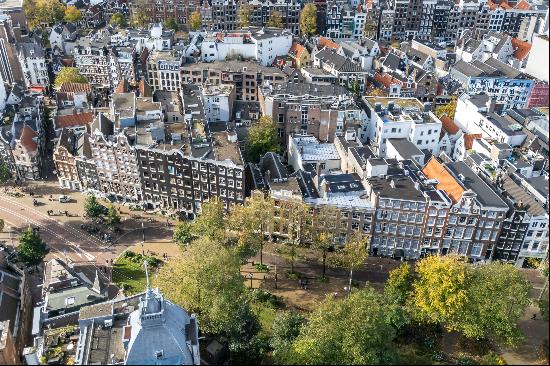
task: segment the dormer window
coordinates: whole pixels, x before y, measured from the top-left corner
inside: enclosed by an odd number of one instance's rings
[[[163,350],[157,350],[156,352],[155,350],[155,355],[156,359],[159,359],[163,357]]]

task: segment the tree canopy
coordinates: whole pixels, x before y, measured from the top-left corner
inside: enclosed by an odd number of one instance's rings
[[[81,20],[82,16],[82,15],[79,9],[72,5],[66,8],[64,14],[64,19],[66,22],[75,23]]]
[[[293,362],[291,358],[292,354],[291,350],[293,342],[299,334],[301,328],[305,322],[305,318],[298,313],[289,311],[278,312],[272,325],[272,330],[271,337],[269,342],[271,347],[273,350],[272,355],[275,361],[279,364],[289,364]]]
[[[93,195],[90,195],[86,197],[84,205],[84,210],[87,217],[89,217],[93,219],[100,217],[104,212],[105,211],[105,207],[98,202],[97,198]]]
[[[271,13],[269,18],[266,24],[267,27],[280,28],[284,27],[283,26],[283,19],[281,15],[277,10],[273,10]]]
[[[202,28],[202,17],[200,12],[199,11],[195,11],[190,15],[189,20],[189,26],[191,30],[196,31]]]
[[[251,6],[247,4],[244,4],[239,7],[239,9],[237,13],[238,24],[239,28],[249,27],[250,26],[252,11],[253,10]]]
[[[23,6],[27,19],[28,27],[32,30],[43,25],[51,25],[64,19],[65,15],[65,5],[58,0],[24,0]]]
[[[254,162],[258,162],[263,155],[268,152],[272,152],[279,153],[281,150],[278,137],[278,125],[268,116],[262,116],[259,121],[259,123],[252,126],[249,130],[247,145],[249,159]]]
[[[465,337],[476,340],[485,339],[502,342],[508,345],[517,345],[522,336],[517,324],[518,320],[524,313],[531,300],[529,294],[532,286],[519,270],[512,265],[496,262],[472,267],[461,258],[454,256],[430,256],[416,263],[416,272],[409,303],[414,318],[420,322],[440,324],[450,331],[454,330],[462,333]]]
[[[317,33],[317,9],[315,5],[311,3],[307,3],[300,13],[299,22],[300,31],[302,36],[309,37]]]
[[[199,237],[203,236],[212,240],[216,240],[224,237],[225,225],[225,216],[224,218],[225,210],[222,201],[216,197],[202,204],[200,215],[196,218],[192,225],[192,229],[191,230],[193,234]]]
[[[183,221],[179,221],[177,224],[173,234],[173,239],[176,244],[181,248],[185,247],[189,245],[193,239],[192,231],[192,226],[189,222]]]
[[[0,184],[3,184],[7,182],[11,177],[11,173],[9,169],[4,162],[0,162]]]
[[[81,75],[76,67],[62,67],[55,79],[54,86],[55,88],[59,88],[65,83],[88,83],[88,80],[82,75]]]
[[[108,207],[107,212],[106,223],[109,227],[113,228],[119,225],[121,221],[120,215],[119,214],[114,206],[115,205],[110,204]]]
[[[394,346],[392,342],[396,334],[395,329],[385,321],[386,317],[386,308],[381,295],[377,294],[374,289],[369,287],[357,291],[342,299],[327,297],[311,315],[307,324],[302,327],[297,337],[292,344],[291,355],[293,362],[306,365],[325,364],[339,365],[352,364],[362,365],[371,364],[394,364],[397,359]]]
[[[456,97],[452,97],[451,101],[448,103],[444,105],[436,106],[434,111],[435,115],[439,118],[441,118],[446,115],[447,116],[451,119],[454,120],[457,105],[457,101]]]
[[[109,23],[113,26],[123,28],[127,26],[127,20],[123,13],[114,13],[111,17],[110,21]]]
[[[137,0],[136,5],[132,8],[131,17],[131,23],[135,26],[141,28],[142,28],[146,27],[149,22],[149,18],[145,10],[147,6],[146,0]]]
[[[27,265],[36,265],[41,263],[47,252],[47,247],[40,237],[37,231],[33,230],[33,229],[30,225],[22,234],[19,240],[19,244],[16,249],[20,260]]]
[[[178,25],[175,19],[176,18],[171,17],[169,18],[167,18],[164,23],[164,27],[171,29],[175,31],[178,31]]]

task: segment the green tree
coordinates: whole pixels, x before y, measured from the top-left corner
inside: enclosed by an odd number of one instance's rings
[[[125,28],[127,25],[127,20],[125,16],[121,13],[114,13],[111,18],[109,23],[113,26],[121,28]]]
[[[361,86],[358,80],[351,80],[348,85],[348,88],[356,98],[360,97],[361,93]]]
[[[179,221],[177,224],[173,234],[173,239],[176,244],[181,248],[187,247],[192,241],[194,237],[191,231],[193,226],[188,222],[184,221]]]
[[[74,67],[62,67],[55,79],[54,86],[56,88],[60,88],[62,84],[67,83],[88,83],[87,79],[79,73],[78,69]]]
[[[372,15],[368,14],[367,15],[364,26],[364,37],[367,38],[376,38],[377,30],[377,25],[375,20]]]
[[[96,219],[102,215],[104,213],[105,207],[98,202],[97,198],[93,195],[90,195],[86,197],[84,205],[84,209],[86,216],[92,219]]]
[[[469,278],[468,270],[462,258],[455,256],[429,256],[416,263],[416,268],[417,279],[414,281],[412,295],[410,298],[414,316],[418,321],[433,324],[445,324],[449,330],[458,330],[456,327],[455,319],[459,319],[466,305],[467,297],[467,289]]]
[[[115,207],[111,204],[109,204],[107,212],[106,223],[109,227],[114,228],[118,226],[120,224],[121,220],[120,216]]]
[[[315,5],[311,3],[307,3],[300,13],[299,22],[300,31],[302,36],[309,37],[317,33],[317,9]]]
[[[414,273],[410,264],[405,262],[390,272],[389,277],[384,288],[384,298],[388,305],[389,322],[394,325],[398,330],[411,321],[407,305],[412,292],[414,279]]]
[[[454,322],[456,328],[468,338],[479,340],[486,339],[512,346],[518,345],[523,337],[518,325],[518,321],[525,313],[527,306],[531,303],[530,293],[532,286],[522,273],[514,265],[498,262],[494,262],[474,267],[471,274],[471,278],[466,293],[466,306],[462,309],[462,313]]]
[[[64,21],[72,23],[76,23],[82,19],[82,15],[80,11],[75,6],[71,5],[66,8],[64,14]]]
[[[394,364],[397,360],[393,340],[396,334],[394,328],[386,322],[386,309],[383,299],[374,289],[369,287],[355,292],[343,299],[337,299],[329,297],[312,313],[307,324],[302,327],[298,336],[293,343],[291,358],[295,364],[315,365],[356,365],[379,364]]]
[[[0,162],[0,184],[5,184],[10,178],[11,180],[11,173],[10,171],[4,162]]]
[[[306,204],[300,201],[296,201],[289,210],[286,215],[288,219],[288,236],[284,243],[284,244],[289,250],[288,258],[291,263],[291,273],[294,273],[294,268],[297,252],[297,248],[301,246],[304,242],[304,239],[308,237],[311,233],[311,226],[309,221],[310,219],[310,207]]]
[[[200,12],[199,11],[195,11],[190,15],[189,20],[189,26],[191,30],[196,31],[202,28],[202,17]]]
[[[283,26],[283,19],[281,15],[277,10],[273,10],[271,13],[269,18],[266,24],[267,27],[280,28],[284,27]]]
[[[167,18],[164,23],[164,27],[171,29],[175,31],[178,31],[178,25],[175,19],[176,18],[171,17],[169,18]]]
[[[58,0],[24,0],[23,6],[27,18],[27,22],[30,30],[46,25],[51,25],[64,19],[66,6]]]
[[[30,225],[22,234],[19,240],[19,244],[16,249],[20,260],[29,266],[34,265],[41,263],[47,252],[47,247],[40,237],[37,231],[33,230],[33,229]]]
[[[233,250],[224,246],[221,242],[202,237],[192,242],[185,254],[176,261],[169,261],[158,271],[157,280],[159,286],[165,294],[167,298],[191,312],[197,313],[201,323],[201,330],[208,334],[216,334],[237,329],[240,325],[234,315],[241,311],[240,307],[243,300],[244,288],[243,278],[240,273],[240,259]]]
[[[132,8],[131,17],[131,22],[135,27],[142,28],[146,27],[149,23],[149,19],[148,15],[146,11],[147,5],[146,0],[137,0],[136,6]]]
[[[347,241],[342,249],[338,250],[336,254],[338,262],[350,272],[348,288],[351,294],[353,279],[353,272],[364,265],[366,260],[368,257],[368,251],[366,247],[368,240],[359,233],[358,232],[349,236]]]
[[[244,4],[239,7],[239,9],[237,13],[238,24],[239,28],[243,28],[248,27],[250,26],[252,11],[253,10],[252,6],[251,6],[247,4]]]
[[[247,147],[249,159],[254,162],[258,162],[263,155],[268,152],[272,152],[279,153],[281,150],[278,137],[278,125],[268,116],[262,116],[259,121],[259,123],[254,125],[250,128],[247,143]]]
[[[260,264],[263,264],[263,254],[264,234],[268,231],[268,227],[273,219],[273,202],[268,196],[267,198],[262,195],[254,195],[248,199],[245,205],[240,205],[233,207],[228,219],[227,225],[230,230],[237,233],[239,237],[238,241],[240,246],[245,248],[244,252],[249,254],[247,256],[252,256],[259,252],[260,254]]]
[[[203,236],[213,240],[218,240],[225,237],[225,222],[223,202],[216,197],[214,197],[208,202],[204,202],[202,205],[201,214],[195,220],[192,225],[192,233],[197,236]]]
[[[305,318],[298,313],[290,311],[278,312],[272,324],[271,336],[269,343],[273,350],[272,355],[277,364],[288,364],[292,363],[291,357],[292,355],[291,348],[292,350],[292,344],[299,334],[301,328],[305,322]]]
[[[263,351],[263,347],[262,343],[257,336],[261,328],[258,318],[253,312],[249,304],[241,301],[237,305],[233,313],[234,319],[226,330],[225,333],[229,340],[229,347],[232,364],[246,364],[251,361],[255,361],[261,358]]]
[[[445,115],[449,117],[450,119],[454,119],[457,103],[457,98],[453,96],[450,102],[444,105],[437,106],[434,111],[435,115],[439,118],[441,118]]]

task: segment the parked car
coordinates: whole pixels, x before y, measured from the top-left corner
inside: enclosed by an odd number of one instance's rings
[[[71,201],[71,197],[67,195],[60,195],[58,199],[60,203],[67,203]]]

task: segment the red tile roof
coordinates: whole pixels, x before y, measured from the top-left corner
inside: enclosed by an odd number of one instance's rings
[[[514,49],[514,51],[513,56],[518,60],[523,60],[529,53],[532,45],[529,43],[521,40],[517,38],[512,38],[511,42]]]
[[[304,51],[306,50],[304,46],[303,46],[297,42],[293,42],[293,43],[289,51],[289,54],[290,56],[295,58],[296,59],[300,59],[301,56]]]
[[[115,93],[127,93],[129,90],[129,84],[127,79],[122,79],[117,86],[115,90]]]
[[[474,140],[483,138],[481,134],[465,134],[464,137],[464,145],[466,149],[467,150],[468,150],[472,149],[473,143]]]
[[[80,92],[91,93],[92,89],[89,83],[63,83],[60,88],[59,91],[61,93],[76,93]]]
[[[375,80],[386,87],[387,88],[391,86],[393,84],[398,84],[402,86],[403,86],[403,82],[401,80],[397,79],[390,75],[386,73],[376,73],[374,77]]]
[[[435,179],[438,181],[437,188],[443,190],[449,197],[455,203],[461,198],[462,194],[465,190],[449,171],[433,156],[422,170],[425,176],[430,179]]]
[[[24,125],[21,132],[20,139],[19,139],[21,144],[27,152],[34,151],[36,151],[38,147],[36,143],[33,138],[38,136],[38,133],[33,130],[32,128],[27,125]]]
[[[81,113],[69,115],[55,116],[55,122],[56,128],[70,127],[81,126],[85,126],[93,122],[93,114],[90,112]]]
[[[445,115],[440,118],[440,119],[442,123],[442,128],[450,135],[454,135],[459,132],[460,128],[455,124],[454,120],[449,117]]]
[[[525,10],[530,10],[531,8],[531,6],[524,0],[520,0],[516,5],[514,8],[516,9]]]
[[[319,45],[321,45],[324,49],[324,47],[336,50],[337,50],[341,47],[338,44],[331,40],[325,37],[321,36],[319,39]]]

